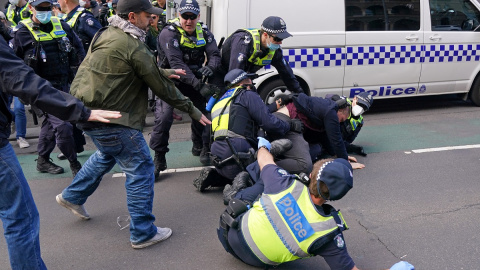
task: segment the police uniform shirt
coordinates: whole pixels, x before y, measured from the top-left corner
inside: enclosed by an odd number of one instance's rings
[[[254,73],[262,68],[248,61],[254,51],[254,44],[253,37],[247,31],[241,31],[231,35],[225,42],[222,48],[222,65],[223,69],[230,71],[234,69],[242,69],[249,73]],[[272,60],[271,65],[275,67],[287,88],[295,92],[300,93],[303,91],[290,66],[283,56],[282,49],[276,50]],[[268,53],[270,49],[262,49],[262,53],[259,58],[265,57]]]
[[[330,241],[324,245],[318,241],[314,242],[310,248],[308,253],[322,256],[330,267],[332,269],[346,269],[351,270],[355,265],[352,259],[348,253],[343,239],[343,235],[338,231],[342,241],[338,242],[335,240]],[[273,164],[269,164],[262,169],[260,176],[264,183],[264,194],[276,194],[288,188],[295,181],[295,176],[291,175],[283,169]],[[328,211],[329,207],[326,207],[315,205],[320,214],[325,215],[329,215]]]
[[[181,77],[179,80],[183,83],[196,87],[201,83],[189,67],[189,65],[197,65],[202,68],[203,63],[185,63],[184,58],[184,54],[180,47],[181,34],[177,31],[173,25],[166,25],[160,33],[157,40],[157,48],[159,56],[159,62],[164,68],[183,69],[186,71],[186,75]],[[220,67],[221,58],[214,35],[207,29],[203,28],[203,33],[206,44],[202,49],[206,55],[207,63],[206,65],[213,68],[214,71]],[[195,31],[192,35],[196,37]]]
[[[90,43],[96,33],[102,26],[99,21],[95,18],[91,12],[84,10],[82,14],[78,18],[73,28],[75,32],[80,38],[84,47],[85,52],[87,52]],[[67,15],[63,20],[67,22],[72,18],[80,6],[78,6],[71,11]]]
[[[13,47],[16,55],[22,59],[25,59],[25,55],[30,54],[37,42],[34,38],[30,32],[27,27],[20,23],[20,27],[14,32]],[[68,25],[65,21],[61,21],[62,28],[66,33],[68,38],[75,49],[71,51],[76,53],[78,57],[74,57],[71,59],[78,59],[78,63],[71,63],[71,65],[79,65],[84,58],[85,54],[82,43],[78,37]],[[49,33],[53,30],[53,25],[51,21],[46,24],[39,24],[39,29],[44,32]]]

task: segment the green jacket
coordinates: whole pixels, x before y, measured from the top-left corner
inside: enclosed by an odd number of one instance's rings
[[[158,69],[155,58],[146,45],[140,40],[113,26],[109,26],[90,47],[86,57],[80,66],[71,87],[71,94],[78,98],[90,109],[100,109],[120,111],[123,117],[117,119],[110,119],[110,123],[118,124],[140,130],[144,128],[147,111],[148,87],[152,90],[154,94],[175,108],[187,113],[195,120],[199,120],[202,114],[187,97],[183,96],[168,77],[168,71]]]

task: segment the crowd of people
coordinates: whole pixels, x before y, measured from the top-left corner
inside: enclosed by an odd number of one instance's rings
[[[227,208],[221,215],[218,237],[226,251],[250,266],[268,267],[314,255],[323,256],[332,269],[357,269],[346,248],[342,232],[348,229],[341,213],[325,202],[342,199],[353,186],[353,170],[364,168],[350,153],[366,156],[364,149],[352,143],[363,125],[362,114],[372,106],[373,98],[369,93],[362,93],[352,99],[335,95],[312,97],[301,86],[281,51],[282,40],[291,37],[284,19],[276,16],[268,16],[259,28],[239,29],[229,36],[220,47],[214,36],[200,20],[200,7],[196,0],[183,0],[179,3],[177,18],[166,21],[166,1],[132,0],[103,0],[99,1],[67,0],[9,0],[9,5],[0,15],[0,87],[2,91],[0,140],[1,173],[0,178],[0,214],[4,227],[12,269],[46,269],[39,248],[39,216],[28,185],[8,139],[11,133],[16,133],[18,146],[27,148],[25,105],[29,104],[36,116],[43,118],[38,146],[37,171],[59,175],[65,171],[49,157],[56,145],[62,153],[57,158],[68,159],[73,176],[73,182],[56,197],[56,202],[83,220],[91,219],[83,204],[95,191],[104,176],[117,164],[126,175],[127,206],[130,216],[130,240],[132,248],[141,249],[169,239],[172,229],[155,226],[153,212],[154,183],[161,171],[166,171],[169,134],[175,115],[174,108],[187,113],[192,119],[191,125],[192,155],[197,156],[205,167],[192,183],[200,193],[213,188],[223,188],[223,201]],[[273,104],[266,105],[257,92],[253,81],[257,76],[256,72],[267,65],[274,66],[292,94],[278,96]],[[82,165],[76,155],[84,150],[85,134],[89,136],[98,150]],[[148,145],[142,133],[149,107],[154,111],[155,125]],[[414,269],[409,263],[401,262],[390,269]]]

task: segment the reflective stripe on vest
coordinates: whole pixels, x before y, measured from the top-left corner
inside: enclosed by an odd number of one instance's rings
[[[74,27],[79,17],[83,12],[84,10],[85,9],[81,7],[79,8],[78,8],[74,15],[67,21],[67,23],[71,28],[75,28]]]
[[[214,140],[219,137],[224,136],[228,136],[229,134],[228,129],[229,125],[229,121],[230,115],[229,117],[230,107],[232,102],[232,98],[240,87],[230,89],[221,97],[217,103],[213,106],[211,114],[212,122],[211,126],[214,138]]]
[[[363,116],[360,115],[358,119],[354,119],[352,116],[349,120],[351,121],[349,121],[352,128],[352,131],[354,131],[358,126],[359,125],[363,123]]]
[[[200,23],[197,23],[196,28],[196,39],[197,39],[196,43],[191,40],[188,36],[187,34],[180,25],[180,21],[179,18],[177,18],[168,22],[174,25],[181,35],[180,45],[185,47],[192,48],[196,48],[201,47],[206,45],[206,42],[203,35],[203,31],[202,27]]]
[[[254,64],[254,65],[261,66],[269,65],[271,62],[275,53],[275,50],[269,50],[269,53],[263,58],[258,58],[258,55],[262,53],[261,48],[261,39],[260,34],[258,29],[254,29],[253,28],[249,29],[243,29],[248,32],[252,35],[254,43],[254,51],[248,60],[250,62]]]
[[[275,265],[294,260],[311,256],[308,252],[309,247],[317,240],[338,229],[338,227],[333,216],[324,217],[320,215],[312,201],[307,187],[299,181],[295,181],[285,190],[276,194],[263,194],[260,200],[254,203],[253,208],[246,213],[242,219],[241,224],[242,232],[247,244],[255,255],[263,262],[270,265]],[[343,216],[337,215],[341,218],[343,224]]]
[[[45,41],[49,41],[58,38],[60,38],[68,35],[66,33],[62,28],[60,19],[57,17],[51,17],[51,21],[53,25],[53,30],[49,33],[44,32],[40,30],[34,30],[33,27],[33,22],[31,19],[27,19],[21,22],[21,23],[25,25],[32,34],[35,40],[39,42]]]
[[[11,22],[13,26],[17,26],[17,22],[16,24],[14,20],[16,6],[10,4],[7,11],[7,19]],[[20,11],[20,20],[24,20],[29,18],[31,13],[28,9],[28,4],[26,4]],[[26,14],[28,14],[28,16],[24,17],[23,15]],[[27,11],[29,12],[24,12]]]

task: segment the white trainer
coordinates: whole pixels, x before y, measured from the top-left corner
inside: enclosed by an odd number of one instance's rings
[[[172,232],[173,231],[169,228],[165,228],[157,227],[157,234],[152,238],[146,241],[139,243],[131,243],[131,244],[134,249],[139,249],[147,247],[158,243],[167,239],[171,236]]]
[[[17,140],[18,146],[21,148],[26,148],[30,147],[30,145],[26,140],[25,138],[21,137],[20,136]]]

